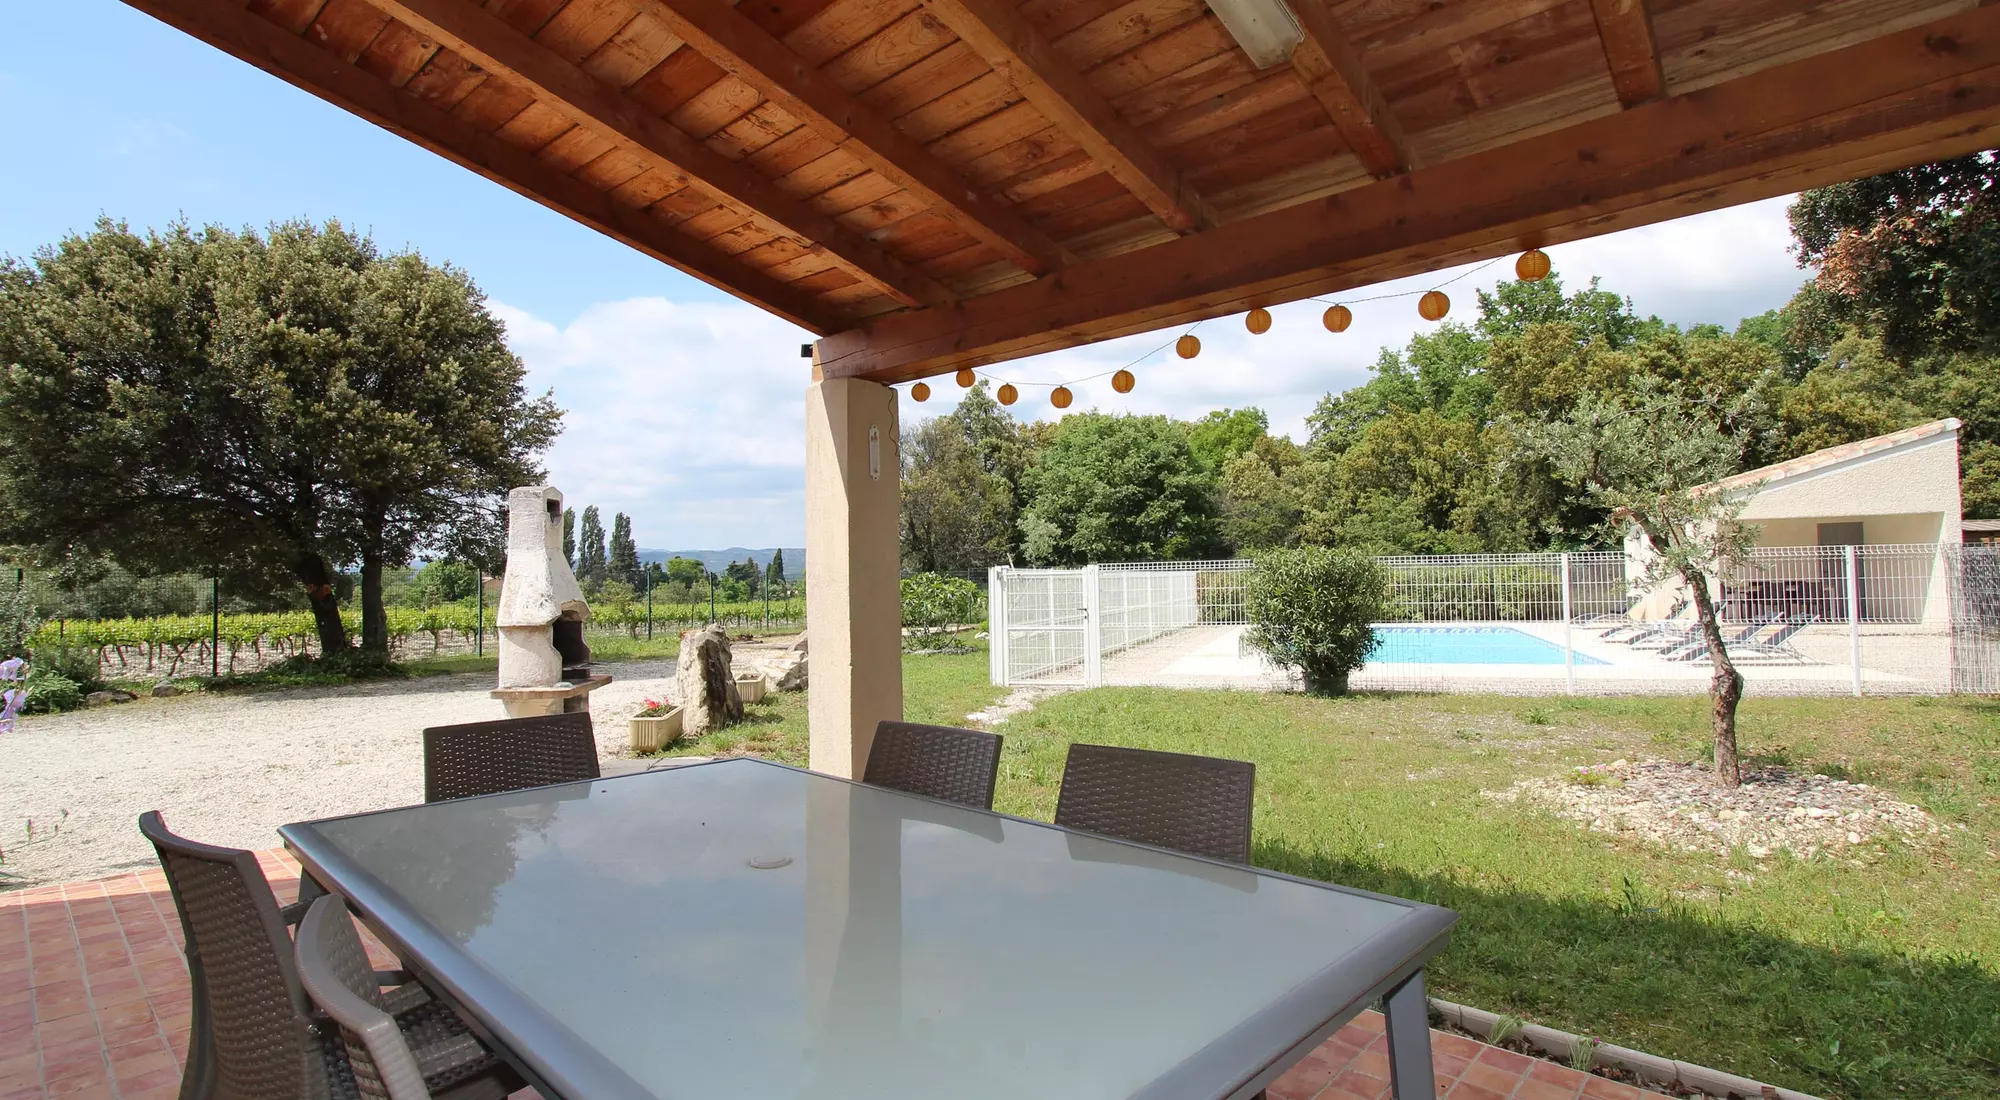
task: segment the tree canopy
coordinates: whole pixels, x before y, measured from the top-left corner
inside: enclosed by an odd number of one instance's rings
[[[598,507],[593,505],[585,508],[581,515],[576,561],[574,569],[579,581],[593,585],[601,585],[609,576],[606,534]]]
[[[643,584],[643,576],[641,571],[630,517],[621,512],[615,514],[607,548],[606,567],[608,576],[638,588]]]
[[[1190,447],[1186,427],[1165,417],[1087,413],[1065,416],[1026,474],[1024,486],[1028,503],[1021,513],[1022,551],[1028,562],[1053,565],[1201,557],[1221,552],[1212,476]]]
[[[1817,281],[1835,317],[1875,335],[1898,359],[1936,353],[2000,354],[2000,154],[1989,151],[1808,191],[1789,210],[1800,261],[1819,266]]]
[[[926,420],[906,430],[902,443],[902,540],[904,565],[919,572],[964,571],[1008,560],[1018,541],[1014,522],[1022,449],[1012,420],[987,396],[983,382],[968,391],[953,414]]]
[[[380,569],[406,563],[418,552],[488,552],[498,537],[497,493],[539,476],[533,459],[559,431],[560,413],[549,398],[526,395],[523,368],[468,275],[410,253],[386,254],[339,224],[282,223],[263,233],[178,225],[143,235],[109,220],[22,259],[0,260],[0,400],[10,411],[10,429],[0,441],[0,540],[36,547],[45,556],[99,552],[145,572],[283,573],[306,591],[326,652],[347,647],[334,592],[341,567],[358,564],[362,573],[364,642],[386,647]]]

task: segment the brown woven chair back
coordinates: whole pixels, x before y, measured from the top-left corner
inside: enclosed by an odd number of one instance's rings
[[[307,992],[338,1030],[356,1090],[361,1100],[431,1100],[420,1068],[377,985],[377,976],[340,897],[324,896],[315,901],[299,924],[295,947],[295,967]]]
[[[591,718],[586,711],[425,728],[425,802],[463,798],[601,777]]]
[[[324,1100],[330,1094],[322,1047],[311,1026],[304,994],[293,967],[293,945],[269,885],[253,853],[197,843],[170,833],[157,811],[141,815],[139,827],[156,848],[183,926],[197,1018],[205,1017],[209,1041],[206,1059],[191,1049],[182,1100]]]
[[[1069,750],[1055,817],[1055,824],[1235,863],[1249,863],[1255,765],[1210,757],[1075,743]]]
[[[879,723],[863,777],[865,783],[923,795],[980,809],[991,809],[1002,742],[1001,736],[976,730],[886,720]]]

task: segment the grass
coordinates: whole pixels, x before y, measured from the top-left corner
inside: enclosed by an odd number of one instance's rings
[[[1067,743],[1080,740],[1248,759],[1258,764],[1255,861],[1270,868],[1445,905],[1463,916],[1450,947],[1431,970],[1436,996],[1830,1097],[1986,1097],[2000,1093],[2000,925],[1991,898],[2000,897],[2000,703],[1988,700],[1746,700],[1741,740],[1752,762],[1776,762],[1867,780],[1968,828],[1923,851],[1876,849],[1863,864],[1674,852],[1591,832],[1538,811],[1481,798],[1479,791],[1622,757],[1705,758],[1706,699],[1521,700],[1478,696],[1364,696],[1340,699],[1149,689],[1103,689],[1055,697],[1008,724],[998,809],[1046,819],[1052,814]]]
[[[1542,699],[1384,694],[1334,700],[1278,695],[1110,687],[1053,697],[1007,724],[997,809],[1045,820],[1052,816],[1067,744],[1081,741],[1210,754],[1257,762],[1256,862],[1269,868],[1446,905],[1463,918],[1430,977],[1436,996],[1834,1098],[1994,1096],[2000,1085],[2000,797],[2000,701],[1970,699],[1747,699],[1740,734],[1750,763],[1779,763],[1872,783],[1968,828],[1922,850],[1876,848],[1862,863],[1679,853],[1584,830],[1539,811],[1482,798],[1479,791],[1623,757],[1705,760],[1705,698]],[[983,653],[904,657],[906,711],[914,720],[954,723],[997,698]],[[785,694],[751,706],[748,724],[672,750],[682,755],[745,752],[803,764],[806,751],[804,698]]]
[[[1006,693],[988,682],[988,659],[984,643],[979,643],[967,654],[904,654],[902,661],[904,684],[905,717],[912,721],[963,725],[967,715],[988,706]],[[681,742],[668,749],[665,755],[754,755],[802,767],[807,764],[808,736],[805,692],[770,693],[757,703],[747,704],[745,723],[695,740]]]

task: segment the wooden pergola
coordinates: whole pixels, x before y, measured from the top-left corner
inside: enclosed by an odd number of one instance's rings
[[[890,384],[1312,296],[1872,174],[2000,145],[2000,4],[1993,0],[1212,0],[717,0],[125,0],[128,4],[495,181],[815,333],[807,444],[814,767],[856,773],[878,718],[899,716],[896,405]],[[1284,25],[1283,50],[1261,69],[1217,13]]]

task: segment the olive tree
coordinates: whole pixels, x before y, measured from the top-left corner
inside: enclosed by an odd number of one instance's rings
[[[1755,540],[1755,530],[1739,520],[1754,486],[1726,490],[1713,484],[1734,472],[1740,464],[1741,445],[1725,433],[1708,406],[1675,394],[1654,379],[1642,378],[1624,392],[1586,394],[1563,416],[1524,427],[1523,440],[1529,450],[1546,458],[1559,476],[1609,513],[1616,534],[1628,523],[1639,528],[1653,553],[1639,584],[1652,589],[1676,579],[1684,585],[1697,612],[1699,628],[1712,663],[1711,689],[1715,781],[1733,788],[1741,782],[1735,719],[1744,683],[1725,646],[1710,579],[1740,560]]]

